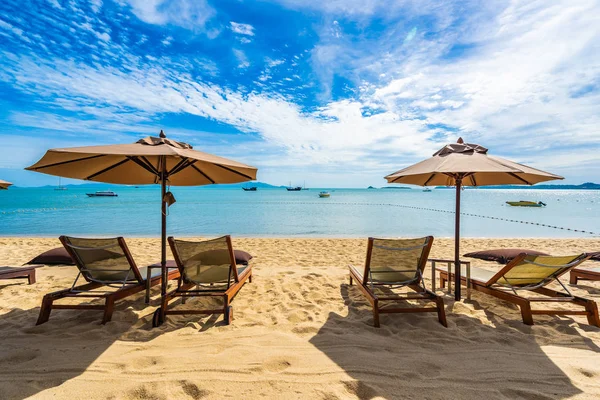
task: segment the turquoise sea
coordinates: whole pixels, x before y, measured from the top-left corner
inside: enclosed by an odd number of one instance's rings
[[[330,189],[331,198],[318,198],[320,188],[288,193],[285,189],[260,189],[255,192],[244,192],[240,188],[172,187],[177,202],[169,209],[168,234],[176,236],[209,236],[225,234],[247,237],[359,237],[375,236],[404,237],[426,235],[453,237],[455,191],[451,189],[435,189],[431,192],[424,192],[420,189]],[[13,188],[0,192],[0,236],[57,236],[61,234],[142,237],[158,237],[160,232],[160,194],[158,186],[136,187],[108,186],[120,196],[113,198],[88,198],[85,193],[99,188],[69,186],[67,191],[56,191],[51,188]],[[470,237],[600,237],[600,191],[569,190],[495,189],[467,189],[462,192],[462,236]],[[548,205],[543,208],[510,207],[504,202],[513,200],[540,200]],[[571,229],[557,229],[535,224],[543,224]]]

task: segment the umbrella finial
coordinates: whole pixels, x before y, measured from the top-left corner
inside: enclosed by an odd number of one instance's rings
[[[457,141],[458,144],[463,144],[464,142],[462,138],[463,137],[459,137]]]
[[[159,136],[161,138],[166,138],[166,135],[162,129],[161,130]]]

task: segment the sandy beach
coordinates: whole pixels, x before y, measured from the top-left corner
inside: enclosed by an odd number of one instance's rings
[[[119,303],[111,323],[100,325],[100,312],[55,310],[47,324],[34,326],[43,294],[70,286],[78,270],[73,266],[44,266],[37,270],[38,282],[30,287],[21,281],[0,281],[0,397],[4,399],[45,398],[95,399],[169,399],[268,398],[375,399],[379,398],[552,399],[592,399],[600,397],[600,329],[588,326],[585,317],[536,316],[534,327],[525,326],[516,307],[480,293],[474,293],[471,301],[456,303],[445,294],[449,328],[443,328],[432,314],[383,315],[379,329],[373,327],[370,308],[356,287],[348,285],[347,264],[363,265],[367,239],[258,239],[234,237],[234,247],[254,254],[254,281],[242,289],[233,302],[233,324],[224,327],[222,317],[170,316],[162,327],[151,329],[151,316],[158,304],[159,290],[154,287],[151,305],[145,306],[142,293]],[[558,255],[600,249],[600,240],[558,239],[464,239],[462,252],[503,247],[518,247],[536,249]],[[4,265],[20,265],[43,251],[59,246],[58,239],[0,238],[0,259]],[[156,262],[159,256],[159,239],[127,239],[138,265]],[[453,241],[448,239],[436,239],[430,257],[452,257]],[[600,300],[600,283],[583,282],[572,290],[579,295]],[[474,264],[497,270],[498,264],[478,262]],[[428,285],[431,271],[425,270]]]

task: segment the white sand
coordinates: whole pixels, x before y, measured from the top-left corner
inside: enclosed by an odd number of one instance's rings
[[[254,254],[254,282],[245,286],[233,302],[234,320],[231,326],[222,325],[222,317],[170,316],[164,326],[152,330],[150,318],[158,303],[158,288],[154,288],[151,305],[145,306],[142,293],[119,303],[110,323],[102,327],[100,311],[54,310],[48,323],[34,326],[43,294],[70,286],[76,274],[76,267],[47,266],[38,269],[38,284],[29,286],[23,281],[0,281],[0,399],[42,398],[101,399],[299,398],[343,399],[347,398],[510,399],[600,398],[600,329],[587,325],[585,317],[535,316],[536,326],[523,325],[517,307],[475,292],[471,302],[454,303],[449,296],[445,298],[449,328],[441,327],[434,314],[410,314],[382,315],[380,329],[373,328],[370,308],[356,287],[348,287],[346,264],[363,265],[367,240],[313,239],[234,239],[234,246]],[[463,243],[463,252],[499,247],[522,247],[563,254],[600,249],[600,240],[532,240],[467,239]],[[20,265],[42,251],[59,246],[57,239],[0,238],[0,260],[7,265]],[[132,239],[127,241],[139,265],[157,261],[159,254],[158,239]],[[600,298],[600,282],[583,282],[573,290],[582,297]],[[452,240],[435,241],[431,257],[452,257]],[[186,306],[200,305],[203,300],[191,300]]]

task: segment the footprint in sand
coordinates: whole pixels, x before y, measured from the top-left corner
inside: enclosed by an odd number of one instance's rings
[[[200,388],[195,384],[186,380],[184,380],[179,382],[185,394],[191,397],[192,399],[197,400],[206,397],[211,393],[208,391]]]
[[[40,356],[40,350],[15,350],[17,351],[5,352],[0,359],[0,363],[6,364],[13,365],[24,363],[32,360]]]
[[[278,373],[283,371],[288,368],[292,365],[290,359],[283,357],[275,357],[269,359],[263,363],[263,367],[266,371]]]

